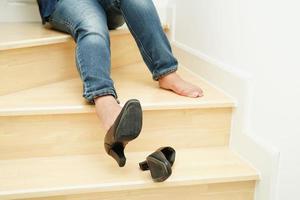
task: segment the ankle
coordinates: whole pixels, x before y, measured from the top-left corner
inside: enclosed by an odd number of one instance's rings
[[[178,74],[175,72],[173,72],[164,76],[159,79],[159,82],[163,82],[171,80],[178,77]]]
[[[107,104],[114,104],[114,103],[118,104],[118,103],[114,96],[110,95],[107,95],[105,96],[96,97],[94,100],[94,101],[96,105],[96,106],[102,104],[100,105]]]
[[[110,128],[119,114],[121,110],[121,107],[113,96],[103,96],[95,99],[96,111],[97,114],[102,123],[103,127],[107,132],[109,128]]]
[[[174,90],[176,86],[176,84],[180,78],[176,72],[172,72],[174,73],[171,73],[159,79],[159,85],[161,88]]]

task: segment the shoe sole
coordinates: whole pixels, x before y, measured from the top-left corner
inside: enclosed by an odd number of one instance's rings
[[[153,157],[148,157],[147,160],[148,164],[152,179],[156,182],[162,182],[169,178],[171,176],[172,172],[171,166],[167,163],[163,162],[162,161],[157,159]]]
[[[141,131],[142,127],[142,109],[139,101],[137,100],[131,100],[124,106],[126,106],[124,112],[116,129],[115,138],[116,142],[126,143],[138,137]]]

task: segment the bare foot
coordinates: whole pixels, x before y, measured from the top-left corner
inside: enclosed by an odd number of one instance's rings
[[[164,89],[171,90],[176,93],[180,95],[194,98],[201,97],[203,96],[203,92],[202,89],[184,80],[175,72],[172,73],[167,75],[159,79],[159,86]]]
[[[105,130],[108,131],[109,129],[113,124],[117,117],[121,111],[122,108],[117,102],[113,96],[107,95],[109,96],[104,96],[96,98],[95,100],[96,110],[97,114],[101,121]]]

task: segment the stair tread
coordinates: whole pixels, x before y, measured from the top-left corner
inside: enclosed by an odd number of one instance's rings
[[[201,87],[204,91],[204,97],[195,99],[177,95],[170,91],[160,89],[157,82],[153,81],[151,75],[143,62],[112,69],[112,75],[121,104],[124,104],[128,99],[135,98],[140,100],[144,110],[173,109],[188,108],[229,107],[235,106],[232,99],[210,85],[182,66],[180,66],[178,72],[184,78]],[[82,84],[80,78],[75,78],[55,83],[0,96],[0,116],[19,115],[42,114],[71,113],[85,113],[94,112],[94,106],[87,103],[82,96]]]
[[[39,22],[22,23],[14,22],[2,22],[0,25],[1,29],[0,36],[0,50],[5,50],[19,48],[37,46],[65,42],[71,40],[71,38],[68,34],[52,30],[50,28],[46,28]],[[110,31],[110,35],[118,35],[130,33],[126,25],[125,25],[115,30]],[[167,30],[169,26],[163,25],[164,29]]]
[[[162,183],[153,183],[149,173],[140,171],[138,166],[138,162],[143,161],[150,152],[135,152],[127,153],[127,165],[123,168],[119,168],[115,162],[108,155],[85,155],[71,156],[47,157],[13,160],[4,160],[0,161],[0,197],[7,198],[25,198],[58,195],[75,194],[92,192],[115,191],[133,189],[139,189],[185,185],[190,185],[216,183],[257,180],[258,176],[257,172],[234,152],[225,147],[211,147],[209,148],[187,149],[177,150],[176,161],[173,167],[173,174],[168,180]]]

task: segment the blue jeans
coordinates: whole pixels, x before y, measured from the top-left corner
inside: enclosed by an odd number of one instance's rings
[[[53,13],[48,19],[53,28],[71,34],[76,43],[76,59],[77,67],[83,82],[84,93],[83,95],[89,102],[93,103],[95,98],[100,96],[111,95],[118,99],[113,81],[110,76],[111,68],[109,29],[114,29],[126,23],[138,46],[144,61],[152,74],[154,80],[158,80],[159,78],[177,70],[178,63],[172,52],[170,44],[163,30],[156,10],[152,0],[63,0],[59,0]]]

